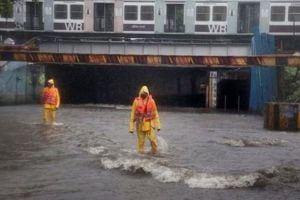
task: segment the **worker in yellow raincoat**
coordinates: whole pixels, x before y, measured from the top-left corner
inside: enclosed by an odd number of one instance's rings
[[[44,112],[43,119],[45,124],[52,124],[56,123],[56,112],[60,105],[60,97],[58,89],[54,86],[54,81],[55,80],[51,79],[49,81],[48,79],[47,85],[43,90],[42,95],[42,99],[44,107]]]
[[[145,137],[148,138],[151,144],[151,151],[153,154],[157,152],[157,141],[156,137],[155,130],[160,131],[161,127],[160,126],[160,121],[158,112],[156,104],[154,100],[150,94],[147,86],[142,86],[139,93],[139,96],[134,99],[132,106],[130,118],[129,128],[129,132],[133,134],[136,128],[138,143],[137,147],[139,153],[144,153],[144,149]]]

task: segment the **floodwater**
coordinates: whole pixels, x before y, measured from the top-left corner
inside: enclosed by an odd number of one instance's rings
[[[23,106],[4,106],[0,108],[0,200],[11,199],[62,200],[100,199],[119,200],[152,199],[181,200],[208,199],[217,200],[226,199],[263,200],[292,199],[300,199],[300,133],[293,133],[263,130],[263,117],[256,115],[212,113],[199,113],[160,111],[162,130],[158,133],[159,143],[159,154],[154,156],[149,154],[141,155],[137,154],[135,149],[136,141],[136,136],[128,133],[129,107],[119,106],[98,107],[89,105],[83,106],[63,106],[58,113],[58,125],[41,125],[42,108],[37,105],[25,105]]]

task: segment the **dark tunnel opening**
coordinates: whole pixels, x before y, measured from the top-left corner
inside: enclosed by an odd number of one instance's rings
[[[142,85],[147,85],[151,93],[159,105],[168,106],[191,107],[205,107],[206,95],[205,85],[207,84],[207,70],[196,68],[153,67],[129,66],[96,66],[78,65],[74,66],[68,65],[46,65],[46,78],[54,78],[56,85],[59,89],[61,94],[62,103],[67,104],[117,104],[130,105],[137,94]]]
[[[250,80],[243,80],[223,79],[225,80],[221,80],[218,84],[218,87],[217,108],[221,109],[236,110],[234,111],[240,110],[247,111],[249,107],[250,84]]]

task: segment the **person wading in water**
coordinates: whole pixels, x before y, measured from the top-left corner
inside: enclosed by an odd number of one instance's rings
[[[52,79],[48,80],[47,85],[43,90],[42,97],[44,112],[43,118],[44,124],[55,124],[56,122],[56,112],[60,105],[60,97],[58,89],[54,86],[54,81],[55,80]]]
[[[144,149],[145,137],[149,139],[151,146],[151,151],[154,155],[157,151],[157,140],[155,132],[155,128],[158,132],[161,129],[159,116],[156,104],[154,100],[150,94],[147,86],[142,86],[139,93],[139,96],[134,99],[131,110],[129,126],[129,132],[133,134],[134,132],[134,125],[136,130],[138,142],[137,147],[139,153],[144,153]]]

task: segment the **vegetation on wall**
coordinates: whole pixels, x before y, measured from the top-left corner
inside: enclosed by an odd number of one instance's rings
[[[280,101],[290,102],[293,103],[299,103],[300,101],[300,68],[296,67],[283,67],[282,69],[281,67],[280,85],[279,90],[280,88]]]

